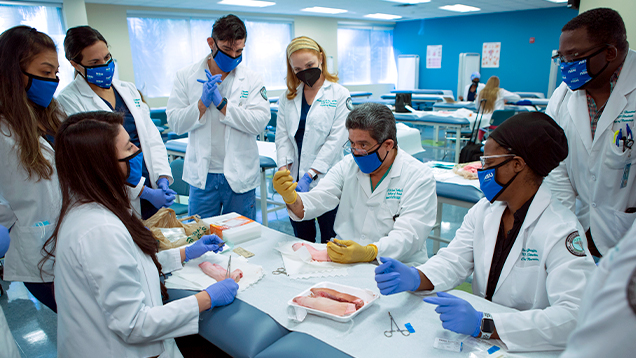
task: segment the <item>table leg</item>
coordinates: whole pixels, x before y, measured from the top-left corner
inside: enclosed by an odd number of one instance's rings
[[[260,195],[260,199],[262,218],[262,225],[267,226],[268,226],[268,221],[267,198],[267,193],[266,176],[265,169],[261,167],[261,172]]]
[[[457,164],[459,163],[460,149],[461,127],[457,126],[456,129],[456,133],[455,152],[455,163]]]

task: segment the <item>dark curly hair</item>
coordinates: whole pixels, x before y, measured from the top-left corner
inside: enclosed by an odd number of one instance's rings
[[[562,32],[576,30],[580,28],[585,28],[590,39],[599,44],[610,44],[615,46],[620,52],[624,51],[628,48],[628,44],[625,25],[623,19],[617,11],[609,8],[597,8],[585,12],[577,16],[571,20],[562,28]]]

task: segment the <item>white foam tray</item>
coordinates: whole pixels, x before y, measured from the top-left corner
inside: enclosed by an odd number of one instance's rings
[[[288,301],[288,305],[297,309],[298,308],[306,310],[309,313],[334,320],[340,322],[345,322],[349,321],[361,312],[367,309],[376,300],[380,297],[379,295],[370,290],[324,281],[310,287],[294,297],[310,296],[312,288],[327,288],[336,290],[340,292],[356,296],[364,301],[364,306],[352,313],[347,315],[341,316],[302,306],[294,302],[293,303],[293,298]]]

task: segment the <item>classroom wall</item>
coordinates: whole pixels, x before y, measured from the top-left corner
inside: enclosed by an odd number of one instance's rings
[[[619,12],[625,23],[628,41],[630,42],[630,48],[636,49],[636,22],[634,18],[636,14],[636,0],[580,0],[579,14],[594,8],[605,7],[611,8]]]
[[[419,89],[448,89],[453,91],[457,97],[459,53],[475,52],[481,55],[483,42],[501,42],[500,68],[484,68],[480,71],[484,83],[491,76],[496,75],[501,79],[501,87],[511,91],[539,92],[547,94],[552,49],[558,49],[558,40],[562,26],[579,13],[575,10],[563,8],[555,8],[442,18],[400,22],[396,26],[394,32],[394,44],[396,55],[405,54],[416,54],[420,56]],[[426,53],[427,45],[442,45],[442,64],[440,69],[426,69]],[[535,38],[535,43],[529,43],[531,36]]]
[[[120,80],[134,82],[134,74],[127,20],[127,11],[132,10],[151,12],[163,12],[167,14],[193,14],[217,16],[227,14],[226,12],[184,9],[174,9],[97,4],[93,3],[86,3],[86,11],[89,25],[99,30],[109,43],[113,56],[117,61]],[[290,16],[282,15],[278,18],[293,20],[292,37],[304,35],[311,37],[321,44],[328,56],[334,56],[334,68],[337,72],[337,31],[339,19],[331,18],[303,16]],[[386,93],[393,89],[393,85],[372,85],[368,86],[346,86],[352,91],[366,91],[373,92],[378,98],[381,93]],[[160,98],[145,98],[150,107],[162,107],[167,105],[167,97]],[[240,17],[262,17],[262,14],[237,12],[236,15]],[[269,97],[280,96],[285,90],[268,90]],[[277,16],[266,16],[271,19]],[[386,21],[381,24],[386,25]]]

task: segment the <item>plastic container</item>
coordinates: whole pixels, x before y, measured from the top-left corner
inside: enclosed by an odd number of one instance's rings
[[[293,298],[288,301],[288,305],[295,310],[302,309],[309,313],[334,320],[340,322],[345,322],[349,321],[361,312],[367,309],[376,300],[380,297],[379,294],[372,292],[371,290],[348,286],[330,282],[321,282],[307,289],[294,297],[311,296],[311,288],[327,288],[339,291],[340,292],[356,296],[364,301],[364,306],[352,313],[344,316],[339,316],[318,310],[302,306],[294,302],[293,303]]]
[[[261,224],[251,220],[236,213],[227,214],[210,218],[202,219],[202,221],[210,226],[210,232],[217,235],[226,242],[231,243],[235,245],[257,238],[261,237]]]

